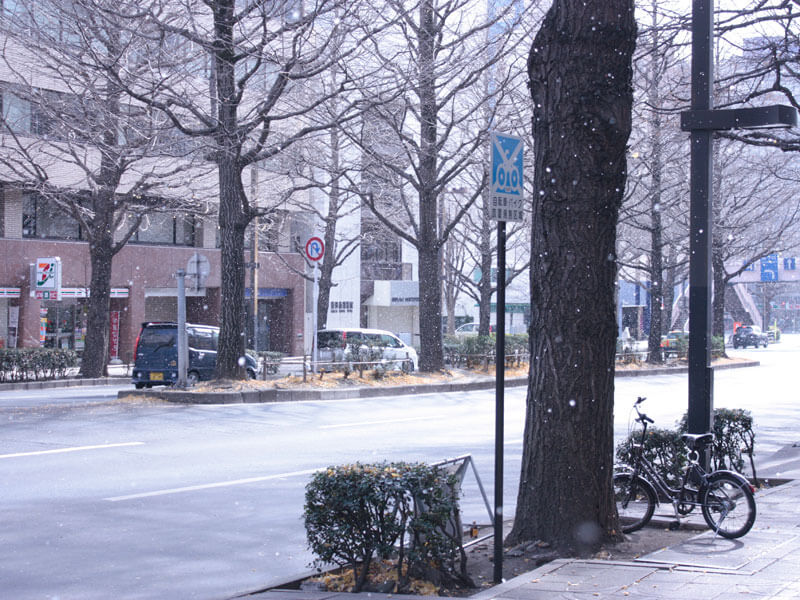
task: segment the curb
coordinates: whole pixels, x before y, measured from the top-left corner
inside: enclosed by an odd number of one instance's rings
[[[118,392],[118,398],[126,397],[155,398],[175,403],[210,404],[259,403],[302,401],[316,401],[367,398],[400,395],[407,395],[480,390],[493,388],[496,384],[494,378],[485,380],[436,384],[409,385],[386,387],[360,387],[348,389],[326,390],[290,389],[274,389],[220,392],[201,392],[162,390],[134,390]],[[516,387],[527,385],[528,377],[519,377],[505,380],[505,387]]]
[[[127,390],[118,392],[118,398],[128,397],[154,398],[177,403],[206,404],[227,404],[333,400],[430,393],[441,393],[490,389],[496,386],[495,379],[487,377],[479,380],[433,384],[408,385],[388,387],[356,387],[348,389],[326,390],[303,389],[299,390],[274,389],[222,392],[202,392],[155,390]],[[86,379],[81,378],[9,383],[0,383],[0,392],[23,390],[37,390],[66,387],[117,385],[131,381],[128,375],[117,375],[100,378]],[[643,376],[688,373],[688,366],[616,371],[614,377],[639,377]],[[716,370],[760,366],[759,360],[711,367]],[[505,387],[516,387],[528,384],[528,377],[506,379]]]
[[[129,376],[109,376],[100,378],[92,378],[80,379],[82,378],[35,381],[7,383],[0,383],[0,392],[8,391],[27,390],[36,390],[67,387],[114,385],[122,383],[127,383],[131,380]]]

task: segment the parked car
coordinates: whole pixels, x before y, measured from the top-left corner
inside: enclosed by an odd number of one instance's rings
[[[462,325],[455,330],[455,336],[460,338],[464,337],[468,337],[477,336],[479,331],[479,324],[476,322],[470,322]],[[490,333],[494,333],[495,329],[492,324],[490,327]]]
[[[660,345],[664,349],[676,349],[680,344],[688,342],[689,333],[685,331],[675,330],[669,332],[666,336],[663,336]]]
[[[144,322],[136,341],[134,352],[135,360],[132,378],[132,382],[137,389],[159,385],[172,385],[178,380],[177,351],[177,322]],[[213,326],[186,323],[188,343],[187,384],[213,379],[215,369],[219,334],[219,328]],[[245,367],[250,378],[255,378],[258,370],[258,364],[255,358],[245,354]]]
[[[404,370],[413,371],[418,369],[418,355],[414,348],[406,344],[394,334],[384,330],[359,328],[321,329],[317,334],[318,360],[322,362],[331,362],[348,360],[348,349],[351,353],[349,360],[359,360],[360,356],[352,356],[353,351],[366,354],[369,349],[380,353],[381,358],[405,362],[398,363]]]
[[[765,333],[758,326],[752,325],[750,326],[740,326],[733,335],[733,346],[736,350],[740,347],[745,348],[750,345],[756,347],[760,346],[767,347],[769,343],[769,336]]]

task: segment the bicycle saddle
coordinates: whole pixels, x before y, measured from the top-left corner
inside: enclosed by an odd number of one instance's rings
[[[712,443],[714,439],[714,434],[710,432],[699,434],[686,433],[682,434],[681,438],[689,447],[696,449],[706,446]]]

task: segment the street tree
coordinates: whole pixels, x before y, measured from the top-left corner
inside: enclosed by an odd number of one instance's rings
[[[244,294],[244,239],[246,227],[256,215],[268,213],[276,207],[256,206],[248,196],[243,181],[244,170],[257,163],[275,158],[314,134],[354,117],[361,103],[355,99],[339,105],[330,113],[330,99],[351,88],[364,89],[353,82],[364,74],[348,65],[378,19],[370,6],[364,3],[321,0],[309,6],[289,0],[274,2],[247,2],[243,0],[210,0],[199,3],[133,0],[117,4],[114,14],[120,13],[128,19],[128,31],[138,31],[148,42],[152,71],[123,88],[126,93],[166,115],[177,130],[189,137],[201,140],[208,146],[206,156],[217,170],[219,201],[218,205],[222,280],[221,329],[215,375],[220,378],[244,378],[246,374],[241,359],[245,351]],[[320,74],[328,71],[335,64],[344,72],[341,86],[332,90],[317,84]]]
[[[528,65],[533,106],[534,172],[531,267],[531,361],[520,485],[514,523],[508,543],[543,540],[565,554],[595,549],[603,540],[620,538],[612,486],[614,373],[616,333],[615,284],[617,271],[615,254],[616,228],[626,180],[626,149],[631,130],[632,90],[632,59],[636,38],[633,0],[555,0],[532,44]]]
[[[53,219],[74,225],[72,235],[88,243],[90,281],[87,301],[87,328],[80,373],[84,378],[104,375],[109,355],[109,317],[112,264],[114,258],[137,231],[145,215],[189,207],[186,201],[203,195],[203,171],[192,159],[192,147],[176,136],[169,122],[154,109],[125,97],[122,87],[141,76],[150,66],[140,59],[136,39],[113,19],[104,19],[82,3],[50,0],[20,0],[5,6],[0,25],[5,42],[2,63],[5,81],[14,82],[4,87],[2,120],[4,132],[0,161],[5,181],[10,182],[45,201]],[[199,201],[191,205],[192,211],[203,212]]]
[[[674,26],[676,15],[653,0],[647,7],[640,7],[647,23],[641,29],[634,64],[635,101],[634,105],[635,125],[631,138],[630,163],[628,186],[620,220],[618,254],[622,278],[629,277],[640,286],[645,279],[650,301],[650,324],[648,336],[648,362],[662,363],[661,336],[670,328],[672,303],[670,274],[686,262],[687,253],[688,187],[683,158],[688,152],[686,136],[680,130],[677,114],[687,87],[684,64],[676,37],[681,31]]]
[[[436,371],[444,367],[441,331],[442,303],[442,251],[454,227],[481,195],[485,180],[465,194],[456,210],[440,210],[449,189],[463,187],[465,174],[475,168],[485,174],[483,148],[488,146],[487,127],[501,102],[513,79],[521,74],[515,51],[524,35],[525,14],[530,8],[514,1],[487,11],[487,4],[472,0],[420,0],[412,6],[398,0],[384,2],[385,17],[395,24],[381,37],[373,38],[371,48],[374,58],[396,82],[396,87],[383,90],[392,100],[369,115],[381,124],[368,130],[384,132],[383,137],[363,136],[364,129],[352,129],[349,135],[359,145],[371,167],[363,189],[365,204],[386,229],[416,248],[419,269],[421,350],[420,371]],[[493,68],[492,88],[486,91],[485,78]],[[439,222],[446,215],[449,221]]]
[[[731,281],[767,255],[796,251],[800,243],[797,231],[800,224],[800,203],[796,201],[800,181],[794,174],[798,158],[795,154],[776,153],[774,149],[743,146],[739,140],[718,140],[715,154],[714,205],[713,209],[714,227],[712,243],[712,260],[714,289],[713,308],[713,335],[724,336],[725,295],[724,291]]]

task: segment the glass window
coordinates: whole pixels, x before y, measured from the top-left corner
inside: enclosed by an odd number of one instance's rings
[[[173,346],[176,342],[176,329],[172,328],[164,328],[148,327],[142,330],[139,340],[138,347],[138,351],[142,352],[146,350],[150,351],[154,351],[162,347]]]
[[[2,91],[2,114],[4,127],[13,132],[19,134],[23,134],[30,133],[31,127],[31,111],[29,102],[8,91]]]
[[[191,328],[187,331],[188,335],[188,343],[189,347],[198,350],[216,351],[218,344],[218,331],[210,328]]]
[[[77,240],[81,239],[81,231],[78,222],[52,201],[35,193],[25,193],[23,197],[23,237],[32,238],[47,238]]]
[[[319,348],[342,348],[344,345],[342,331],[322,331],[318,333],[318,344]]]
[[[171,215],[156,213],[145,216],[137,234],[137,241],[148,243],[174,244],[174,217]]]
[[[394,348],[399,348],[403,346],[398,339],[393,336],[386,334],[382,334],[380,337],[380,344],[387,347]]]

